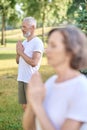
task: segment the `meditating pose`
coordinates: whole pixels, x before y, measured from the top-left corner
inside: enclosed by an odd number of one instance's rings
[[[36,24],[36,20],[32,17],[27,17],[23,19],[22,26],[22,31],[23,35],[26,39],[23,42],[19,41],[18,42],[16,46],[16,50],[17,54],[16,57],[16,61],[18,65],[18,75],[17,79],[18,83],[18,95],[19,105],[20,103],[25,111],[26,108],[27,101],[26,97],[27,85],[30,80],[33,73],[37,71],[40,67],[40,65],[42,57],[43,51],[44,49],[43,44],[40,38],[35,35]]]
[[[72,25],[68,25],[62,28],[55,28],[50,31],[48,35],[48,46],[46,50],[46,53],[49,65],[51,65],[54,69],[56,73],[56,74],[52,76],[47,80],[45,84],[43,84],[40,74],[37,72],[33,75],[28,85],[27,98],[28,102],[26,110],[24,114],[23,123],[24,130],[83,130],[81,129],[87,130],[86,124],[87,122],[87,79],[84,75],[79,72],[79,70],[87,67],[87,39],[85,35],[81,30],[76,27]]]

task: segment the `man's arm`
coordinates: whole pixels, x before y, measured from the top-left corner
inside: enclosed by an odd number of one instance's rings
[[[20,55],[16,54],[16,63],[19,64],[19,59]]]
[[[18,54],[18,50],[20,46],[20,43],[22,45],[21,41],[18,41],[16,45],[16,63],[19,64],[19,59],[20,55]]]
[[[25,61],[27,63],[33,67],[35,67],[38,63],[41,57],[41,53],[39,52],[35,52],[37,51],[33,52],[33,54],[32,58],[31,58],[24,53],[21,53],[21,56]]]
[[[23,120],[23,126],[24,130],[35,130],[35,116],[31,108],[31,105],[30,107],[28,103],[28,106],[25,111],[24,113]]]
[[[33,67],[35,67],[38,63],[41,57],[41,52],[35,51],[34,50],[32,58],[28,56],[24,53],[24,49],[23,45],[19,43],[17,46],[18,46],[17,49],[17,54],[19,54],[25,61],[27,63]]]

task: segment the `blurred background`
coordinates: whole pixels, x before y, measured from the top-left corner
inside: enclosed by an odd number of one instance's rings
[[[46,35],[49,30],[55,27],[64,26],[64,24],[74,24],[82,29],[82,30],[87,36],[87,0],[0,0],[0,130],[22,130],[22,123],[21,125],[22,116],[23,112],[20,107],[17,100],[17,80],[16,82],[17,74],[17,67],[18,67],[15,61],[16,54],[15,47],[18,40],[24,41],[24,37],[22,36],[21,27],[21,23],[24,17],[33,16],[37,20],[37,24],[36,35],[42,39],[44,43],[44,47],[46,47]],[[44,81],[51,75],[55,72],[54,71],[51,67],[48,66],[45,54],[44,53],[40,69],[40,72]],[[87,73],[87,70],[81,70],[82,72]]]

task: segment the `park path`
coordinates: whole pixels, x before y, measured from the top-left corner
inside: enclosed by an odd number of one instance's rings
[[[6,50],[13,51],[11,50],[15,51],[16,49],[16,45],[14,46],[10,46],[6,45],[8,46],[0,46],[0,51],[4,51]]]

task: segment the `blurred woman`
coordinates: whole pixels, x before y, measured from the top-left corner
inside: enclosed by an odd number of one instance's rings
[[[48,46],[46,50],[46,54],[47,56],[48,62],[54,69],[56,73],[56,74],[52,76],[47,80],[45,84],[42,82],[40,74],[37,72],[33,75],[29,84],[27,96],[28,103],[27,108],[25,112],[23,120],[23,124],[24,130],[80,130],[87,121],[87,80],[85,76],[79,72],[79,68],[80,69],[87,67],[87,40],[85,34],[83,34],[81,30],[74,26],[70,25],[67,26],[63,28],[55,28],[49,32],[48,37]]]

